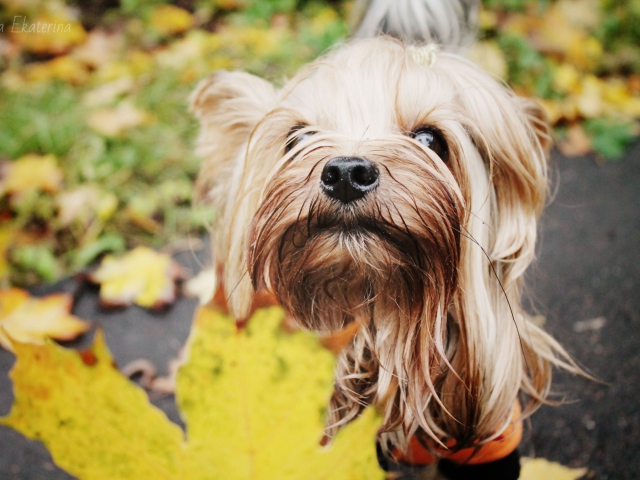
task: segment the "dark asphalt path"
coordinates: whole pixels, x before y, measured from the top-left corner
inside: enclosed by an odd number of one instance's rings
[[[544,216],[538,261],[529,274],[529,295],[536,310],[547,318],[546,326],[566,347],[579,363],[608,384],[597,383],[563,374],[557,374],[553,389],[572,402],[557,408],[545,407],[534,416],[522,447],[524,455],[543,457],[576,467],[588,466],[594,479],[640,480],[640,144],[636,144],[623,159],[600,166],[590,157],[578,159],[555,158],[554,167],[559,178],[557,195]],[[103,325],[109,345],[119,365],[144,356],[154,362],[161,374],[166,373],[167,361],[175,356],[186,338],[195,302],[183,299],[164,314],[150,314],[136,307],[109,313],[97,310],[96,291],[86,291],[81,294],[74,313]],[[72,478],[55,467],[44,447],[0,426],[0,480],[61,480]],[[12,399],[11,386],[7,374],[13,362],[12,355],[0,349],[0,416],[8,413]],[[174,422],[180,422],[172,397],[152,398]],[[577,332],[583,321],[601,317],[607,320],[601,328]],[[72,280],[52,287],[43,287],[40,292],[77,288]],[[197,271],[197,262],[188,254],[180,259]]]

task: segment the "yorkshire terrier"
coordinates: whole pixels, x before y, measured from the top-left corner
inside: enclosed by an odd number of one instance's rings
[[[196,151],[204,160],[196,189],[217,210],[213,248],[232,313],[239,319],[247,319],[256,294],[269,291],[300,326],[329,335],[348,328],[354,335],[339,354],[326,431],[327,440],[370,405],[378,407],[384,419],[378,438],[379,459],[384,468],[440,462],[440,471],[448,478],[518,479],[520,466],[517,447],[522,431],[522,420],[548,398],[552,366],[580,371],[560,345],[531,320],[522,305],[523,274],[534,257],[537,222],[548,194],[547,157],[552,138],[542,110],[535,102],[520,98],[485,71],[456,53],[472,36],[479,0],[370,0],[354,39],[305,67],[280,90],[248,73],[218,71],[202,82],[192,96],[192,110],[202,123]]]

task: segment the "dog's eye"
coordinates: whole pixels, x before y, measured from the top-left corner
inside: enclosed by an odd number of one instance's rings
[[[296,133],[300,130],[306,128],[306,125],[299,125],[292,128],[287,137],[287,142],[285,148],[285,153],[287,153],[291,150],[296,146],[305,141],[315,134],[315,132],[310,131],[299,134]]]
[[[448,160],[448,147],[443,135],[438,129],[431,127],[420,127],[411,134],[412,138],[433,151],[445,162]]]

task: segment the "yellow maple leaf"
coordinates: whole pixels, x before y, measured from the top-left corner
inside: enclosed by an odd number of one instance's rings
[[[523,461],[523,468],[520,476],[520,480],[577,480],[587,474],[587,468],[577,469],[571,469],[554,462],[550,462],[543,458],[529,459],[525,458]]]
[[[154,8],[149,20],[149,24],[162,35],[171,35],[183,32],[187,30],[193,26],[194,20],[191,14],[187,11],[174,5],[164,4]]]
[[[42,156],[35,154],[27,154],[27,155],[8,163],[6,175],[0,179],[0,196],[7,194],[20,194],[29,192],[35,190],[41,190],[52,193],[57,192],[62,184],[63,178],[62,170],[58,167],[56,157],[52,154]]]
[[[51,295],[41,298],[31,298],[26,291],[15,288],[0,290],[0,344],[9,351],[13,351],[14,342],[43,343],[46,338],[53,338],[59,340],[70,340],[87,331],[90,327],[89,323],[69,314],[73,303],[72,296],[64,293]]]
[[[16,400],[8,417],[1,418],[0,423],[12,427],[27,437],[42,440],[50,450],[56,463],[61,467],[82,479],[158,479],[179,478],[177,467],[183,434],[179,427],[169,422],[161,411],[150,405],[144,391],[134,386],[114,368],[113,360],[105,345],[102,333],[97,332],[92,349],[82,352],[65,349],[53,344],[38,346],[15,344],[17,361],[11,373]]]
[[[116,371],[101,334],[97,334],[93,347],[87,353],[66,350],[52,344],[42,346],[16,345],[17,361],[11,374],[16,399],[9,415],[0,422],[44,443],[59,466],[80,479],[117,479],[254,480],[277,478],[281,480],[380,480],[385,477],[376,462],[375,435],[381,421],[370,409],[339,433],[330,447],[320,447],[325,407],[332,388],[334,357],[320,346],[318,340],[308,333],[286,334],[279,326],[285,314],[279,307],[256,311],[246,330],[238,330],[233,319],[212,309],[202,309],[198,312],[189,342],[186,362],[177,373],[177,401],[187,427],[186,435],[149,402],[144,392]]]
[[[151,308],[159,308],[175,301],[176,292],[175,281],[183,276],[182,268],[172,260],[169,255],[159,253],[146,247],[138,247],[133,250],[119,257],[109,255],[104,258],[99,268],[89,276],[90,280],[101,285],[100,292],[101,302],[108,306],[121,306],[135,303],[141,306]]]
[[[374,438],[379,423],[370,411],[339,435],[329,448],[319,447],[324,421],[324,413],[333,383],[333,355],[322,348],[316,338],[303,332],[287,335],[278,328],[285,314],[278,306],[256,312],[245,330],[238,332],[234,321],[212,309],[202,308],[196,318],[189,343],[188,363],[181,369],[177,381],[177,399],[189,428],[189,455],[192,472],[186,478],[270,479],[367,479],[384,478],[377,465]],[[210,451],[219,452],[215,462],[210,461]]]

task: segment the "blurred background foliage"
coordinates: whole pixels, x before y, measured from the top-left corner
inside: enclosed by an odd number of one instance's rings
[[[192,205],[192,184],[200,164],[191,151],[196,126],[186,109],[188,95],[199,79],[218,68],[247,70],[280,84],[302,65],[346,38],[352,1],[308,0],[0,0],[0,275],[0,285],[24,285],[53,280],[82,269],[106,252],[117,252],[142,244],[171,249],[184,248],[185,239],[202,234],[212,213]],[[638,133],[637,121],[640,116],[640,0],[485,0],[481,16],[480,40],[469,52],[470,57],[510,84],[520,94],[538,98],[558,133],[559,146],[564,155],[582,155],[594,150],[601,159],[617,159]]]

